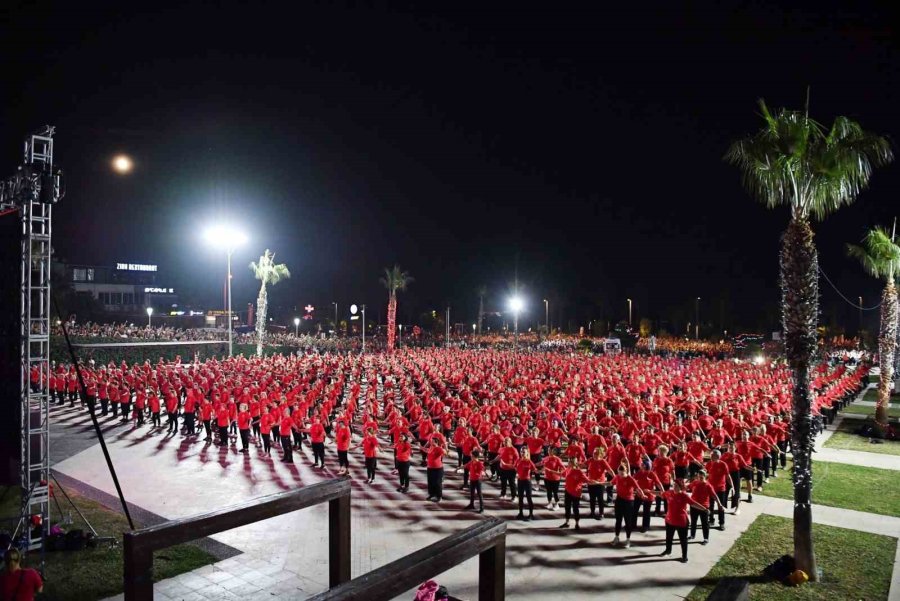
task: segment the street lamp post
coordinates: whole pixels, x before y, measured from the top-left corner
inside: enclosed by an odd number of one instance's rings
[[[448,305],[446,309],[445,325],[446,337],[446,347],[449,348],[450,346],[450,306]]]
[[[148,317],[148,328],[152,327],[152,315],[154,310],[153,307],[147,307],[146,310]]]
[[[398,324],[399,335],[398,336],[398,348],[402,347],[402,324]]]
[[[219,226],[207,230],[205,237],[210,244],[225,248],[227,257],[227,310],[228,332],[228,349],[229,357],[233,356],[233,324],[232,301],[232,274],[231,269],[232,255],[236,246],[243,244],[247,241],[246,235],[238,231],[223,226]]]
[[[697,296],[695,306],[695,339],[699,340],[699,307],[701,298]]]
[[[338,333],[338,303],[333,301],[332,304],[334,307],[335,313],[334,326],[334,330],[335,338],[337,337]]]
[[[545,320],[546,332],[549,337],[550,332],[549,323],[549,303],[548,299],[544,299],[545,309]]]
[[[509,304],[514,316],[514,353],[517,353],[518,347],[518,316],[524,305],[523,300],[517,296],[510,299]]]
[[[366,331],[365,316],[365,312],[366,306],[361,304],[362,326],[362,353],[365,353],[365,335]]]
[[[300,322],[300,318],[295,316],[294,320],[295,330],[295,337],[298,337],[298,330]]]
[[[632,299],[628,298],[627,300],[628,306],[628,324],[630,328],[632,324]]]
[[[857,337],[859,338],[862,331],[863,307],[863,297],[859,295],[859,310],[858,329],[858,333]]]

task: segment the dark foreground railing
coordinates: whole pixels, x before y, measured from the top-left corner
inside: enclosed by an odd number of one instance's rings
[[[153,601],[152,563],[154,551],[323,503],[329,502],[329,587],[333,589],[350,580],[351,551],[350,544],[350,497],[351,487],[349,478],[340,478],[300,488],[294,491],[272,494],[213,512],[172,521],[124,534],[124,596],[126,601]]]
[[[387,601],[458,565],[475,556],[479,555],[479,601],[503,601],[505,597],[505,552],[506,522],[498,518],[489,518],[420,550],[352,580],[336,586],[332,584],[330,589],[311,598],[316,601],[332,600]]]

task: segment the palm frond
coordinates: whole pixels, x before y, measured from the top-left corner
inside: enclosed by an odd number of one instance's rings
[[[384,268],[384,277],[379,278],[380,283],[384,286],[393,294],[397,291],[405,291],[407,287],[414,279],[409,273],[402,270],[399,265],[395,264],[392,268]]]
[[[896,244],[885,228],[877,227],[869,231],[864,238],[862,246],[847,244],[847,251],[849,256],[858,260],[865,271],[874,277],[891,281],[900,271],[900,245]]]

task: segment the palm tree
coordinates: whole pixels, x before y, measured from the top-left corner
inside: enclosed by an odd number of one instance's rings
[[[409,283],[415,280],[409,273],[401,270],[400,266],[395,264],[392,268],[384,268],[384,277],[379,280],[389,291],[388,316],[387,347],[388,353],[393,352],[394,348],[396,332],[396,314],[397,300],[396,295],[397,291],[404,291]]]
[[[885,280],[885,287],[882,296],[879,341],[879,354],[880,372],[875,415],[876,427],[882,433],[888,422],[887,409],[890,397],[894,368],[894,359],[898,319],[898,297],[894,279],[900,272],[900,247],[894,241],[894,233],[889,234],[885,229],[876,227],[867,233],[862,246],[848,245],[848,254],[861,262],[864,270],[874,277]]]
[[[484,312],[484,298],[487,294],[488,290],[485,285],[481,285],[477,291],[479,297],[479,301],[478,322],[477,330],[479,337],[482,333],[482,328]]]
[[[257,341],[257,355],[262,356],[266,329],[267,313],[267,285],[274,285],[282,280],[290,277],[290,273],[286,264],[278,264],[274,263],[275,254],[266,249],[264,254],[260,257],[259,262],[251,262],[249,266],[256,278],[262,282],[257,301],[257,319],[256,323]]]
[[[786,358],[793,374],[791,447],[793,458],[794,512],[794,557],[796,566],[814,580],[818,579],[811,530],[811,452],[813,447],[810,377],[816,342],[818,303],[818,272],[817,253],[810,224],[811,217],[820,219],[855,200],[859,192],[867,186],[874,167],[892,160],[891,145],[883,138],[866,132],[855,122],[845,117],[837,117],[829,130],[810,118],[807,112],[782,109],[773,114],[761,99],[759,104],[764,122],[762,130],[732,144],[724,159],[741,170],[743,183],[749,194],[770,208],[787,205],[792,215],[781,242],[780,263],[781,306]]]

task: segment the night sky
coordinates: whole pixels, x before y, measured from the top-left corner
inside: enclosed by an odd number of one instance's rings
[[[615,321],[627,317],[626,296],[634,299],[635,320],[648,316],[670,330],[684,331],[698,295],[708,329],[776,329],[778,239],[789,217],[785,209],[768,211],[743,192],[738,171],[721,160],[729,142],[760,128],[756,100],[763,96],[771,106],[801,107],[811,85],[811,114],[827,124],[839,113],[858,119],[866,129],[898,139],[898,36],[890,11],[867,3],[818,3],[809,11],[746,2],[673,8],[673,2],[628,13],[594,2],[577,11],[568,3],[431,3],[347,6],[302,1],[290,7],[260,3],[190,3],[190,9],[139,8],[128,2],[95,9],[73,2],[45,5],[12,2],[0,12],[4,97],[0,122],[0,175],[11,174],[19,162],[23,136],[45,122],[57,126],[57,162],[66,172],[67,194],[53,216],[56,255],[74,263],[159,263],[162,285],[178,287],[183,301],[219,307],[225,259],[205,245],[200,232],[222,218],[241,225],[252,241],[235,254],[235,308],[255,299],[256,284],[245,264],[270,247],[294,275],[269,295],[278,319],[311,302],[329,315],[331,301],[368,303],[372,318],[386,306],[386,291],[378,284],[381,268],[397,262],[417,279],[400,298],[399,321],[409,323],[424,311],[452,305],[452,322],[474,322],[479,284],[489,286],[488,309],[503,309],[518,270],[520,288],[529,303],[527,321],[543,320],[542,298],[549,298],[553,324],[585,325],[588,319]],[[844,243],[859,241],[868,226],[890,223],[897,210],[900,164],[880,169],[857,203],[815,226],[821,266],[846,295],[874,306],[880,286],[845,256]],[[858,313],[821,282],[823,322],[837,321],[855,332]],[[108,164],[117,151],[131,154],[137,167],[127,178],[113,173]],[[875,310],[866,316],[869,328],[878,324]]]

